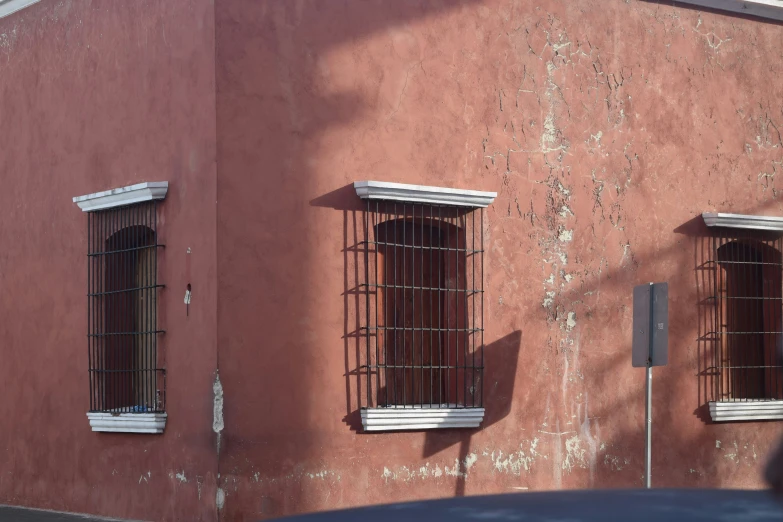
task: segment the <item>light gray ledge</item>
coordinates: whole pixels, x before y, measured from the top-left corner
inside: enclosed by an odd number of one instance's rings
[[[126,413],[114,414],[106,412],[89,412],[87,415],[93,432],[113,432],[136,433],[158,434],[163,432],[165,428],[167,417],[167,413]]]
[[[358,196],[363,199],[373,199],[388,200],[404,202],[471,207],[486,207],[492,203],[497,196],[497,192],[490,192],[427,186],[374,181],[356,181],[354,187]]]
[[[146,182],[133,185],[76,197],[73,198],[73,202],[77,204],[82,210],[86,212],[134,204],[146,201],[165,199],[168,188],[168,181],[162,182]]]
[[[444,428],[474,428],[479,426],[484,417],[485,408],[464,408],[436,407],[430,408],[412,407],[403,407],[368,408],[361,410],[362,423],[365,431],[388,431],[411,430],[422,430]]]
[[[728,401],[710,402],[709,405],[711,418],[715,422],[742,421],[765,420],[779,420],[783,419],[783,401],[779,400],[770,401],[738,400],[736,401]]]
[[[702,216],[707,227],[720,227],[761,230],[783,231],[783,218],[777,217],[746,215],[719,213],[703,213]]]
[[[783,1],[779,0],[675,0],[675,4],[693,5],[718,10],[738,13],[746,15],[753,16],[775,20],[783,20]]]

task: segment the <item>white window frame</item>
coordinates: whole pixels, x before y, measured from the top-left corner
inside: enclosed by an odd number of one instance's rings
[[[783,400],[742,400],[740,401],[713,401],[709,402],[710,415],[713,422],[728,422],[766,420],[783,420]],[[703,213],[702,217],[707,227],[720,227],[740,229],[775,231],[783,232],[783,217],[778,217],[720,213]]]
[[[161,182],[146,182],[85,195],[74,197],[73,200],[83,212],[87,212],[118,207],[154,200],[164,200],[168,190],[168,181]],[[87,416],[93,432],[113,432],[159,434],[164,432],[168,414],[164,412],[146,413],[123,413],[99,412],[88,412]]]
[[[475,428],[480,426],[485,414],[484,407],[428,407],[376,407],[361,409],[361,416],[364,432],[383,432],[405,430],[424,430],[450,428]],[[485,208],[491,204],[497,196],[497,192],[492,192],[376,181],[355,181],[354,187],[358,196],[362,199],[374,199],[406,203]]]

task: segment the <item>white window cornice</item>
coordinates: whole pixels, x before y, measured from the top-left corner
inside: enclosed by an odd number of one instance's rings
[[[7,16],[12,14],[24,8],[36,3],[41,0],[0,0],[0,19]]]
[[[168,190],[168,181],[161,182],[146,182],[100,192],[74,197],[73,202],[77,204],[84,212],[88,212],[98,210],[122,206],[153,200],[165,198]]]
[[[674,4],[693,5],[723,11],[733,12],[751,16],[776,20],[783,20],[783,0],[676,0]]]
[[[374,199],[416,203],[484,208],[491,204],[497,196],[497,192],[489,192],[439,187],[376,181],[356,181],[354,187],[358,196],[363,199]]]
[[[778,231],[783,231],[783,217],[778,217],[721,213],[703,213],[702,216],[705,223],[708,227],[720,227],[744,229]]]

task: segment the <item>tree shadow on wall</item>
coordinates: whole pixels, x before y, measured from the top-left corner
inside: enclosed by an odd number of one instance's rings
[[[574,487],[582,465],[589,475],[579,487],[641,487],[642,481],[644,434],[644,370],[630,367],[630,331],[627,341],[596,367],[592,362],[581,370],[584,389],[590,394],[589,410],[586,396],[583,405],[559,403],[558,390],[553,397],[553,409],[560,418],[559,426],[552,432],[543,431],[537,436],[554,438],[553,447],[564,445],[566,440],[578,435],[601,446],[588,449],[584,461],[558,463],[548,462],[554,476],[561,476],[562,488]],[[670,366],[655,369],[654,385],[653,478],[657,486],[702,487],[722,486],[719,461],[713,456],[715,434],[710,431],[690,433],[678,431],[682,401],[681,381],[689,376],[698,380],[697,414],[702,420],[709,375],[705,375],[707,348],[700,344],[699,375],[684,368],[682,346],[673,343],[670,348]],[[630,307],[632,287],[651,279],[671,281],[681,288],[695,284],[693,291],[685,290],[684,295],[696,295],[696,302],[672,303],[670,313],[674,315],[694,314],[699,320],[687,324],[675,321],[671,339],[698,339],[711,324],[700,309],[704,291],[698,271],[700,255],[700,239],[706,231],[700,215],[673,230],[675,234],[693,238],[693,252],[689,251],[676,236],[663,248],[634,255],[640,267],[650,264],[678,267],[676,273],[641,274],[622,266],[585,279],[578,287],[564,292],[555,298],[554,307],[581,300],[585,294],[601,294],[601,305],[579,322],[589,327],[591,322],[621,328],[616,315]],[[365,278],[363,241],[366,230],[366,204],[358,198],[351,184],[310,202],[314,205],[333,207],[343,212],[344,308],[344,348],[346,405],[344,421],[353,431],[362,431],[360,413],[366,393],[366,371],[363,367],[366,333],[361,329],[365,307],[363,282]],[[522,340],[522,332],[516,331],[485,347],[484,356],[486,377],[483,402],[487,409],[483,425],[476,430],[445,429],[426,432],[423,459],[455,446],[459,446],[455,480],[455,495],[465,495],[468,459],[472,436],[508,417],[520,369],[517,364]],[[630,391],[618,395],[614,392],[618,377],[632,375]],[[684,453],[695,463],[692,471],[678,472]],[[536,312],[525,318],[525,324],[536,325],[544,321],[543,312]],[[679,444],[674,448],[669,442],[676,431]],[[527,411],[526,404],[514,404],[515,411]],[[583,357],[591,357],[584,338]],[[561,387],[552,381],[552,389]],[[525,395],[517,393],[517,400]]]
[[[562,487],[641,487],[644,464],[644,368],[631,368],[631,325],[618,319],[630,316],[633,286],[651,281],[670,282],[670,332],[669,365],[653,369],[653,485],[657,487],[718,487],[736,483],[728,473],[730,466],[747,465],[751,478],[764,460],[757,429],[767,429],[759,424],[730,426],[732,437],[754,439],[757,446],[732,452],[715,445],[727,428],[710,422],[705,407],[714,385],[711,369],[714,355],[712,347],[702,339],[713,326],[713,316],[705,312],[703,302],[713,290],[700,269],[708,252],[708,231],[699,214],[662,238],[661,247],[634,253],[634,263],[594,272],[554,297],[553,306],[560,318],[567,310],[581,310],[576,327],[567,337],[581,346],[571,355],[567,345],[558,345],[560,361],[553,359],[564,386],[552,396],[553,426],[559,421],[557,433],[539,432],[540,438],[555,437],[554,447],[564,450],[563,437],[571,438],[581,457],[553,466],[552,472],[562,480]],[[544,311],[536,310],[524,318],[527,325],[543,325]],[[607,345],[604,336],[613,329],[622,342]],[[769,202],[747,212],[763,214],[764,209],[776,203]],[[562,328],[550,330],[549,335],[562,341]],[[694,423],[691,415],[683,416],[683,409],[703,422]],[[689,346],[697,345],[696,358]]]
[[[443,2],[356,0],[329,2],[270,0],[225,0],[216,4],[215,12],[218,197],[218,337],[220,374],[226,397],[243,397],[243,401],[225,401],[225,425],[217,467],[226,500],[218,518],[232,521],[253,512],[269,518],[320,508],[328,491],[302,488],[296,482],[304,467],[322,459],[323,426],[316,424],[312,414],[319,389],[303,384],[317,380],[324,346],[314,333],[329,327],[321,321],[324,296],[313,294],[324,287],[322,265],[313,246],[326,230],[318,224],[324,213],[307,206],[308,190],[346,174],[336,170],[327,174],[317,169],[330,133],[368,117],[379,102],[361,88],[346,88],[324,79],[323,65],[334,50],[409,23],[417,23],[478,2],[473,0]],[[263,358],[254,347],[266,347]],[[252,379],[248,375],[264,375],[270,378]]]

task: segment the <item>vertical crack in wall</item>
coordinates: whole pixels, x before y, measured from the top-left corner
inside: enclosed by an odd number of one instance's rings
[[[216,377],[213,386],[213,430],[216,434],[216,451],[219,457],[221,443],[221,433],[224,428],[223,410],[224,400],[223,390],[218,371],[216,371]]]
[[[220,455],[222,432],[224,428],[223,408],[224,404],[224,394],[222,384],[219,377],[219,370],[216,370],[215,379],[213,386],[213,423],[212,428],[216,435],[216,452],[219,461]],[[217,474],[218,484],[216,495],[216,506],[218,510],[222,510],[225,503],[225,492],[220,486],[220,473]]]

